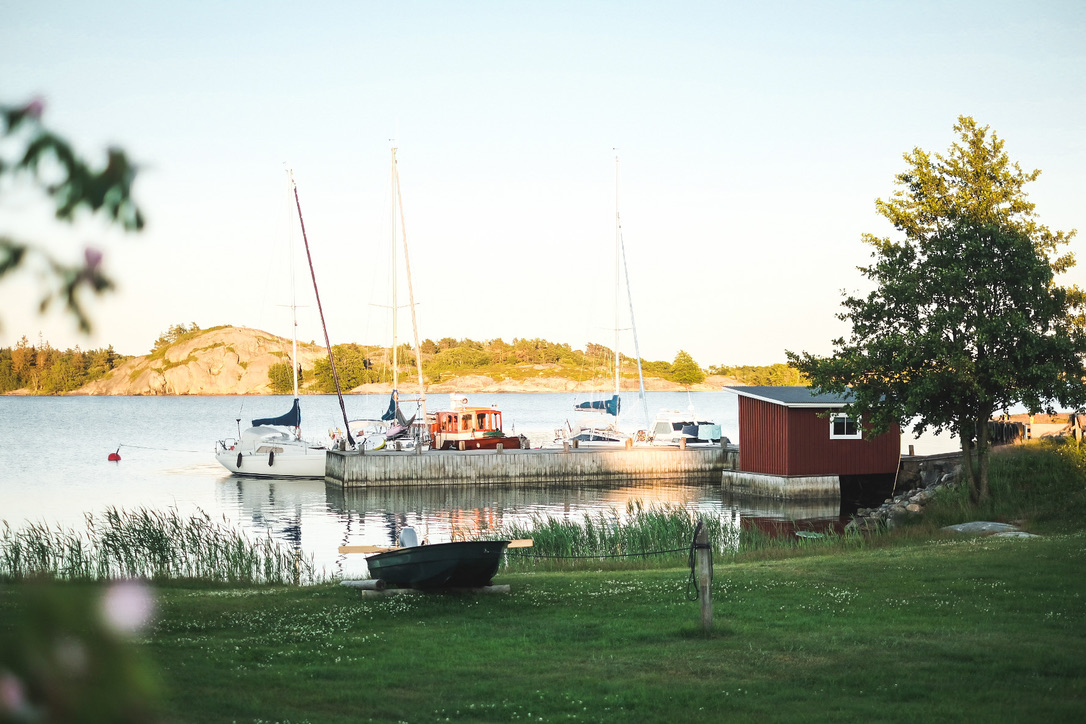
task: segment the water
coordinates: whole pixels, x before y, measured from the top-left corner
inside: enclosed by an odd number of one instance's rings
[[[83,530],[86,513],[97,515],[107,508],[164,510],[174,508],[184,515],[201,510],[217,520],[223,519],[252,536],[268,534],[312,557],[319,568],[347,575],[366,571],[362,556],[339,556],[337,546],[345,544],[390,545],[400,525],[411,524],[432,542],[448,541],[456,534],[512,522],[524,522],[534,515],[580,519],[586,514],[622,514],[629,501],[672,503],[739,522],[743,518],[836,520],[840,512],[836,503],[808,505],[733,499],[722,491],[719,480],[575,486],[464,486],[346,490],[317,481],[240,478],[231,475],[213,459],[214,440],[232,437],[254,417],[277,415],[290,409],[290,397],[18,397],[0,396],[0,423],[8,433],[0,451],[0,518],[16,529],[31,521]],[[555,429],[563,424],[575,398],[567,393],[509,394],[467,394],[470,404],[494,404],[502,410],[506,430],[527,436],[534,446],[553,439]],[[725,392],[648,392],[648,410],[694,408],[700,418],[717,421],[732,440],[738,440],[736,397]],[[302,401],[303,433],[316,436],[344,424],[336,396],[305,396]],[[349,419],[380,415],[387,407],[388,395],[354,395],[344,398]],[[448,395],[432,395],[428,402],[430,409],[448,408]],[[121,462],[106,460],[119,447]]]

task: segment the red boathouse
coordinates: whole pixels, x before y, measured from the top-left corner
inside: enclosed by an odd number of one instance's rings
[[[880,436],[872,437],[863,430],[862,420],[852,419],[842,411],[850,397],[816,392],[806,387],[741,386],[723,388],[738,396],[739,458],[736,471],[724,471],[724,485],[738,491],[781,498],[826,498],[840,496],[842,481],[875,480],[896,476],[900,460],[901,433],[898,425]]]

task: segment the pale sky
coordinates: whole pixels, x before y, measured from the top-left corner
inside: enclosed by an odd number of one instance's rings
[[[421,338],[541,338],[573,345],[614,341],[616,156],[620,159],[619,203],[641,356],[670,361],[684,348],[702,365],[783,363],[786,349],[826,354],[846,328],[837,318],[842,292],[865,288],[856,266],[869,260],[862,233],[893,234],[873,203],[891,194],[907,150],[947,151],[958,115],[970,115],[1004,139],[1011,159],[1044,173],[1029,189],[1041,221],[1053,229],[1086,229],[1086,3],[1080,2],[490,2],[0,2],[0,104],[45,98],[47,125],[68,137],[85,157],[99,159],[109,144],[121,145],[142,168],[134,194],[149,220],[145,233],[128,236],[89,224],[64,229],[24,190],[0,187],[0,232],[43,243],[74,261],[88,242],[101,249],[120,291],[90,306],[97,327],[90,338],[56,310],[38,317],[34,275],[0,283],[0,347],[41,336],[56,348],[106,346],[127,354],[146,354],[159,334],[175,323],[251,326],[289,337],[290,272],[284,260],[294,240],[300,339],[322,341],[300,237],[288,219],[285,168],[294,171],[332,343],[388,344],[387,304],[390,147],[396,141]],[[1086,286],[1086,254],[1082,264],[1062,281]],[[624,331],[620,346],[632,355],[632,337]],[[403,311],[400,338],[411,336]]]

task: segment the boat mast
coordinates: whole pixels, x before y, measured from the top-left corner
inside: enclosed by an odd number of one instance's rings
[[[616,397],[620,392],[620,372],[619,337],[620,333],[619,324],[620,272],[620,237],[619,198],[619,160],[617,154],[615,160],[616,167],[615,172],[616,207],[615,218],[616,239],[615,246],[615,283],[614,326],[615,330],[614,351],[614,380]]]
[[[353,448],[355,444],[348,421],[341,389],[340,383],[333,356],[315,276],[315,271],[313,265],[302,215],[299,196],[292,172],[288,170],[291,185],[298,213],[299,224],[301,229],[314,288],[314,292],[322,324],[331,369],[344,422],[348,443]]]
[[[289,270],[290,268],[291,290],[292,330],[292,360],[293,392],[295,399],[299,399],[297,351],[297,316],[295,267],[293,233],[293,226],[288,212]],[[293,177],[289,178],[291,186],[293,186]]]
[[[397,332],[398,322],[397,277],[397,255],[396,251],[397,241],[397,211],[396,206],[398,195],[398,179],[396,155],[397,150],[394,146],[391,150],[391,187],[392,201],[390,210],[391,216],[391,286],[392,344],[391,357],[393,379],[392,386],[392,394],[396,410],[399,411],[398,382],[398,354],[397,350],[398,342]]]
[[[628,267],[621,231],[618,197],[618,159],[616,155],[616,230],[618,250],[621,254],[622,266],[624,273],[634,346],[637,365],[639,385],[639,398],[645,418],[646,429],[649,425],[647,402],[642,371],[642,364],[639,349],[632,299],[632,293],[629,282]],[[617,295],[617,285],[616,283],[616,297]],[[617,309],[617,297],[616,299],[616,311]]]
[[[405,221],[397,167],[394,147],[393,152],[393,164],[395,203],[399,211],[405,261],[405,271],[407,279],[412,326],[415,357],[419,384],[420,407],[423,421],[426,422],[426,401],[417,321],[416,308],[413,292],[413,284],[410,265],[410,260],[407,242]],[[392,255],[395,259],[395,243]]]

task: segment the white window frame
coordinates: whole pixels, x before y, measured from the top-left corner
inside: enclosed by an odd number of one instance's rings
[[[844,413],[831,413],[829,421],[829,436],[831,440],[858,440],[862,439],[862,427],[860,418],[852,418]],[[846,422],[844,426],[848,427],[847,420],[853,420],[855,425],[855,432],[840,434],[835,433],[835,426],[838,419],[845,418]]]

